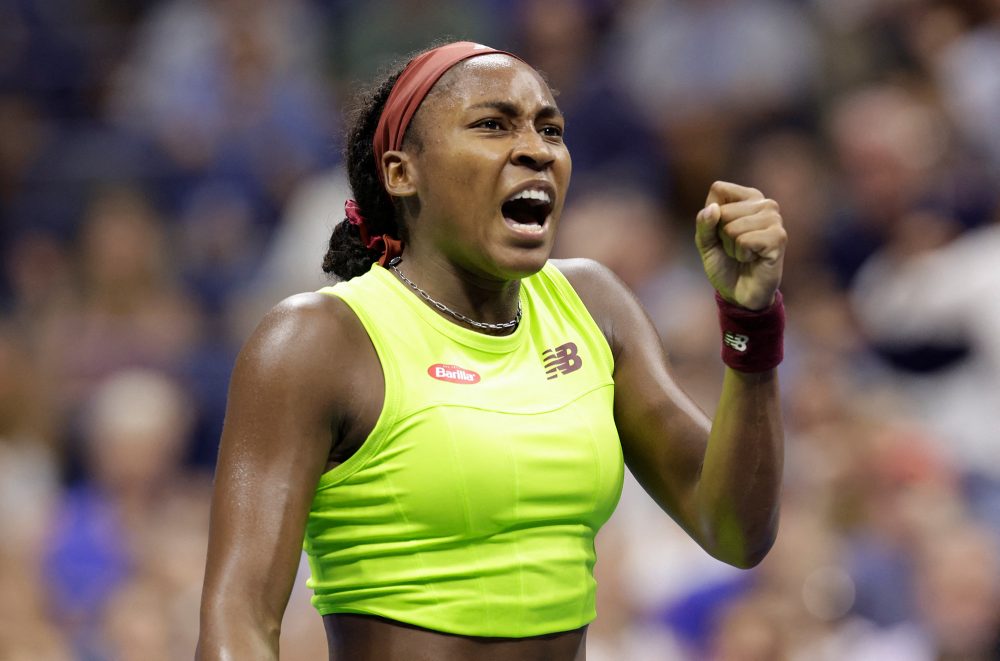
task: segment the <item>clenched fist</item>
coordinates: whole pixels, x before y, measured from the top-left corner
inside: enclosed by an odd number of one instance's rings
[[[710,187],[705,206],[697,215],[696,230],[696,244],[709,280],[722,297],[731,302],[752,310],[764,309],[772,303],[781,279],[787,237],[777,202],[767,198],[758,190],[719,180]]]

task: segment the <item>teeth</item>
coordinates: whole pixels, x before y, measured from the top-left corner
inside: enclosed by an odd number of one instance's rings
[[[521,191],[521,192],[509,198],[508,201],[512,201],[520,199],[531,199],[541,201],[545,203],[551,203],[551,199],[548,193],[542,190],[532,189]]]

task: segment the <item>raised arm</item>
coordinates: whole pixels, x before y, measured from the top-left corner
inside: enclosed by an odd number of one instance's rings
[[[663,348],[651,321],[630,291],[608,270],[592,262],[573,260],[561,266],[609,339],[615,358],[615,416],[627,465],[652,498],[714,557],[741,568],[756,565],[770,549],[776,534],[783,458],[783,437],[775,369],[746,374],[726,366],[721,398],[713,421],[709,419],[672,379]],[[699,214],[697,240],[709,279],[725,299],[751,310],[769,307],[780,279],[785,237],[776,205],[755,190],[722,183],[714,185],[705,210]]]
[[[241,351],[233,373],[214,486],[208,553],[201,609],[201,626],[197,657],[200,661],[277,658],[280,625],[300,559],[305,525],[316,482],[326,467],[334,439],[343,422],[347,389],[339,375],[349,372],[352,353],[341,348],[350,331],[349,312],[341,302],[319,294],[305,294],[290,298],[268,314]]]

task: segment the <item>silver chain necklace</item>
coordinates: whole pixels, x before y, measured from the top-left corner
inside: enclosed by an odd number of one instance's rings
[[[389,262],[389,266],[396,274],[404,282],[423,298],[439,310],[461,321],[477,328],[492,330],[504,330],[515,328],[519,323],[522,317],[522,310],[519,299],[518,308],[514,319],[501,323],[491,323],[476,321],[448,307],[444,304],[435,300],[427,293],[410,280],[397,268],[397,264],[401,262],[401,257],[395,257]]]

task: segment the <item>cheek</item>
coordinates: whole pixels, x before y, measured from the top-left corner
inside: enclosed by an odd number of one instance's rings
[[[495,156],[482,149],[463,145],[450,144],[442,141],[435,148],[435,152],[426,156],[424,169],[431,178],[429,182],[431,190],[436,190],[440,187],[446,187],[439,193],[450,198],[460,197],[470,197],[474,191],[479,191],[495,180],[495,171],[491,166]]]
[[[571,177],[572,169],[572,159],[569,150],[564,145],[563,150],[565,155],[557,161],[559,171],[557,175],[560,177],[560,183],[562,183],[564,187],[568,185]]]
[[[558,205],[557,211],[561,211],[565,203],[572,172],[572,160],[568,150],[564,149],[564,154],[557,159],[553,167],[553,177],[557,185],[562,192],[561,200]]]
[[[499,212],[496,201],[502,168],[495,167],[489,160],[465,150],[456,154],[447,168],[439,169],[435,185],[440,190],[436,194],[443,205],[442,212],[453,216],[459,221],[480,221]],[[462,225],[478,226],[485,225],[481,221]]]

